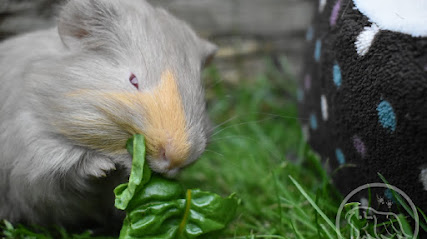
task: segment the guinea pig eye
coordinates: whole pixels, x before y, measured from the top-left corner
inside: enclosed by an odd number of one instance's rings
[[[138,81],[137,77],[133,74],[131,74],[131,76],[129,78],[130,83],[136,88],[139,89]]]

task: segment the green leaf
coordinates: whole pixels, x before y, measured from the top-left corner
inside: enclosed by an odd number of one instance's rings
[[[190,239],[199,238],[204,235],[224,229],[226,226],[234,217],[238,202],[234,194],[225,199],[211,192],[205,192],[198,189],[189,190],[185,191],[179,183],[175,181],[163,178],[157,175],[151,176],[151,172],[145,161],[145,151],[144,138],[140,135],[135,135],[133,139],[129,140],[127,146],[128,151],[133,155],[132,167],[129,182],[118,186],[114,191],[116,196],[116,207],[126,211],[127,215],[124,221],[122,229],[120,233],[120,239],[170,239],[174,238],[185,239]]]
[[[233,219],[237,205],[237,201],[233,194],[227,198],[223,198],[215,194],[209,192],[205,192],[197,189],[187,191],[187,202],[190,206],[186,212],[188,213],[187,217],[184,213],[184,218],[188,219],[179,226],[180,238],[196,238],[207,232],[217,231],[222,229]]]
[[[127,141],[126,147],[128,151],[133,157],[132,167],[130,177],[128,183],[119,185],[114,191],[116,196],[115,203],[115,207],[122,210],[126,209],[130,201],[136,192],[137,189],[141,187],[149,181],[151,176],[151,172],[147,165],[145,161],[145,143],[143,135],[136,135]]]

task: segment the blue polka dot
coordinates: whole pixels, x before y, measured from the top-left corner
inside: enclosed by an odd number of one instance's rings
[[[341,149],[337,148],[335,154],[336,152],[336,157],[338,162],[339,162],[340,165],[345,164],[345,157]]]
[[[310,119],[310,127],[314,130],[316,130],[318,127],[317,119],[315,115],[313,114],[311,114]]]
[[[395,131],[396,127],[396,116],[392,107],[390,103],[386,101],[382,101],[378,106],[377,109],[378,113],[379,121],[383,127],[392,130],[390,131]]]
[[[387,199],[392,200],[393,199],[393,195],[390,189],[385,189],[384,194]]]
[[[342,81],[342,77],[340,68],[338,64],[334,64],[333,69],[333,80],[336,86],[339,87],[341,86]]]
[[[307,41],[311,41],[312,40],[314,35],[314,31],[313,26],[310,26],[307,30],[306,35],[306,39]]]
[[[398,203],[398,202],[394,195],[393,194],[392,189],[391,191],[388,187],[386,190],[385,188],[384,194],[386,198],[390,200],[394,203]]]
[[[297,100],[300,102],[302,102],[304,98],[304,91],[302,89],[298,89],[297,92]]]
[[[318,39],[317,41],[316,39],[315,47],[314,58],[316,62],[319,62],[321,54],[321,49],[322,43],[320,39]]]

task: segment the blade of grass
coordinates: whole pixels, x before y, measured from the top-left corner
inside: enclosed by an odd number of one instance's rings
[[[318,213],[315,213],[315,218],[317,233],[319,238],[321,238],[320,231],[320,225],[318,215]],[[316,204],[318,204],[319,196],[319,190],[317,190],[316,197]]]
[[[330,233],[327,229],[325,225],[324,224],[320,224],[320,226],[326,234],[328,237],[328,238],[333,239],[335,239]]]
[[[342,239],[341,233],[337,230],[335,226],[332,222],[323,212],[317,205],[310,197],[301,186],[293,177],[289,175],[289,177],[294,184],[300,192],[307,200],[313,207],[317,212],[325,221],[328,225],[329,226],[336,232],[340,239],[341,237]]]
[[[296,237],[300,239],[304,239],[304,238],[301,234],[297,229],[295,226],[295,223],[291,221],[290,224],[293,231],[294,232]]]
[[[427,221],[427,217],[425,213],[419,208],[417,207],[418,212],[422,215],[424,220],[425,220],[426,223]]]
[[[276,198],[278,206],[278,212],[279,218],[279,222],[282,223],[282,207],[280,198],[279,194],[278,185],[277,187],[278,183],[277,180],[278,182],[278,180],[274,172],[273,170],[272,173],[274,180],[273,179],[275,190]]]

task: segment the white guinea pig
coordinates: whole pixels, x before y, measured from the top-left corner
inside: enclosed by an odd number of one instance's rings
[[[76,226],[86,222],[93,222],[106,227],[114,215],[121,214],[114,209],[114,187],[127,179],[132,159],[125,150],[126,140],[136,133],[145,135],[147,143],[147,159],[151,168],[156,172],[171,176],[198,158],[205,148],[209,131],[209,125],[205,110],[204,94],[200,76],[204,60],[215,52],[216,46],[199,38],[185,23],[175,18],[164,10],[153,7],[143,0],[71,0],[61,8],[57,27],[12,38],[0,43],[0,219],[42,225]]]

